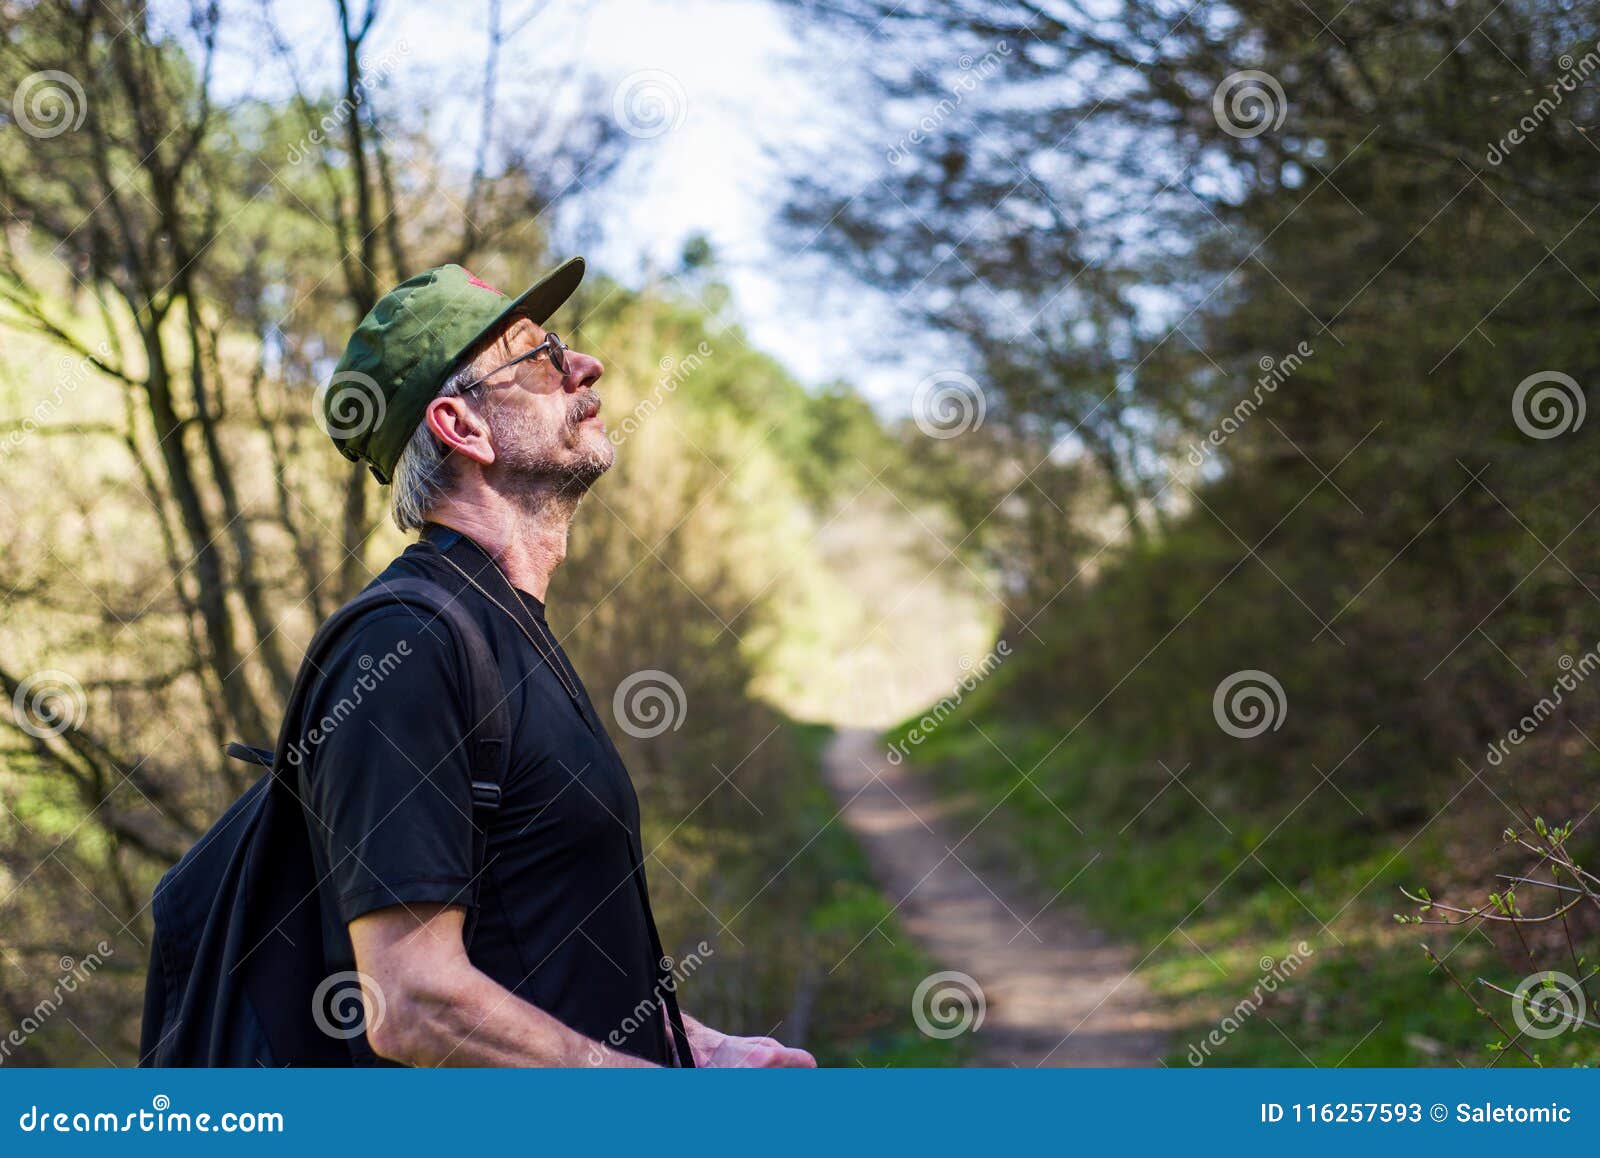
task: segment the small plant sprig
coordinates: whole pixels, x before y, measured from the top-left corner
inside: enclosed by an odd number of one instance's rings
[[[1535,816],[1531,833],[1508,827],[1502,833],[1503,844],[1524,850],[1536,859],[1523,875],[1496,874],[1506,885],[1487,894],[1487,903],[1466,907],[1435,900],[1426,888],[1399,891],[1418,906],[1416,914],[1395,914],[1401,924],[1449,926],[1509,925],[1533,972],[1512,991],[1481,977],[1475,979],[1478,991],[1466,985],[1426,943],[1422,947],[1425,958],[1451,981],[1502,1036],[1487,1046],[1497,1056],[1514,1049],[1534,1065],[1542,1065],[1539,1055],[1523,1044],[1524,1036],[1543,1041],[1567,1031],[1600,1030],[1600,1023],[1586,1016],[1588,1009],[1600,1010],[1600,1004],[1588,989],[1600,971],[1580,949],[1571,915],[1592,905],[1600,911],[1600,879],[1577,863],[1567,847],[1574,827],[1571,822],[1554,827]],[[1542,961],[1524,927],[1560,924],[1566,942],[1559,970]],[[1517,1031],[1511,1033],[1480,1000],[1478,993],[1486,989],[1510,998]],[[1549,912],[1530,913],[1524,909],[1518,890],[1525,890],[1554,899]]]

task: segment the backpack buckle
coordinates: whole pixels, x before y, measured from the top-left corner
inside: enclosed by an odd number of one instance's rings
[[[503,763],[502,753],[504,745],[503,739],[480,737],[472,739],[472,763],[474,770],[496,773]]]
[[[487,781],[473,780],[471,786],[474,806],[488,810],[495,810],[500,807],[502,795],[501,786],[497,783]]]

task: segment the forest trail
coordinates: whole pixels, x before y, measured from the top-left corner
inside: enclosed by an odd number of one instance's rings
[[[876,733],[865,729],[844,729],[831,741],[824,758],[825,777],[843,810],[843,818],[865,848],[876,877],[905,928],[943,969],[967,974],[982,988],[984,1020],[973,1032],[981,1064],[995,1066],[1146,1066],[1158,1064],[1166,1049],[1163,1018],[1155,1000],[1137,976],[1130,975],[1135,956],[1083,924],[1057,901],[1040,910],[1010,893],[1006,882],[977,875],[969,866],[974,858],[941,825],[941,807],[923,782],[903,765],[892,766]],[[929,1019],[936,1028],[954,1024],[934,1010]]]

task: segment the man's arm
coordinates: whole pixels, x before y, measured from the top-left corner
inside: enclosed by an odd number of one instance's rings
[[[805,1050],[785,1046],[770,1037],[735,1037],[714,1029],[684,1013],[683,1021],[696,1066],[702,1068],[816,1068],[815,1058]]]
[[[585,1037],[503,987],[469,963],[463,940],[464,916],[462,908],[435,903],[385,907],[358,917],[348,924],[358,969],[378,992],[366,997],[371,1024],[367,1028],[368,1043],[381,1057],[415,1066],[601,1066],[650,1067],[649,1063]]]

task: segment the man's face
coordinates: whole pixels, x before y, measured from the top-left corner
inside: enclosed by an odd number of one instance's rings
[[[503,370],[495,371],[474,393],[482,392],[482,403],[497,461],[485,472],[492,481],[510,491],[550,491],[571,499],[579,497],[613,464],[615,449],[598,414],[602,403],[593,386],[603,374],[603,365],[594,357],[571,349],[564,351],[565,373],[558,370],[547,351]],[[477,361],[481,371],[492,369],[537,347],[546,340],[546,330],[524,319],[519,321]]]

